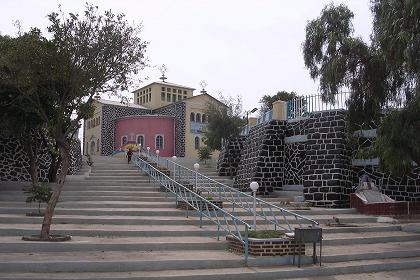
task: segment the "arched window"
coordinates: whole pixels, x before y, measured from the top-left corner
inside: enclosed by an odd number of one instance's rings
[[[196,116],[196,122],[201,122],[201,117],[200,113],[197,113]]]
[[[122,136],[121,145],[125,145],[128,141],[128,137],[126,136]]]
[[[200,138],[199,137],[195,137],[194,142],[196,151],[197,150],[200,148]]]
[[[137,139],[136,140],[137,144],[141,145],[141,147],[144,147],[144,135],[137,135]]]
[[[164,139],[162,135],[157,135],[155,138],[155,149],[163,149],[164,147]]]
[[[207,122],[206,117],[206,116],[204,113],[202,116],[202,123],[206,123]]]
[[[191,122],[195,122],[195,114],[192,112],[190,115],[190,120]]]

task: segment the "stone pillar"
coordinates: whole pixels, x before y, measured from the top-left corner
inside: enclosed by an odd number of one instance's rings
[[[314,113],[308,123],[308,132],[306,146],[306,158],[303,175],[304,193],[305,200],[312,202],[317,206],[332,207],[345,207],[349,206],[349,194],[351,190],[351,185],[352,178],[350,162],[350,152],[346,144],[345,123],[345,111],[341,110]]]
[[[273,103],[273,114],[272,116],[273,120],[286,120],[287,118],[287,102],[278,100]]]

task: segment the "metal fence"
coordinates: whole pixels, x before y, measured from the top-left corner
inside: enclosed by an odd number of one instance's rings
[[[236,211],[241,208],[247,213],[254,215],[253,200],[253,196],[216,181],[196,171],[183,166],[173,161],[159,156],[150,152],[146,154],[151,161],[156,163],[158,167],[164,168],[170,171],[173,180],[182,184],[191,184],[204,195],[213,197],[225,202],[229,202],[232,204],[231,212],[234,216]],[[282,229],[286,232],[294,232],[294,223],[300,227],[304,224],[310,224],[313,226],[320,225],[317,221],[310,219],[260,199],[256,197],[256,209],[255,213],[260,219],[264,220],[276,230]]]
[[[350,92],[341,92],[335,96],[334,102],[324,102],[321,95],[302,96],[289,101],[287,101],[287,118],[292,119],[309,116],[310,113],[315,112],[332,110],[341,109],[347,109],[347,104],[346,102],[350,96]]]
[[[248,258],[248,233],[251,227],[250,225],[219,207],[189,188],[171,178],[152,165],[142,159],[138,155],[134,159],[134,164],[156,181],[160,186],[165,188],[166,191],[175,195],[176,202],[181,201],[185,202],[186,206],[187,216],[188,218],[188,212],[190,207],[199,213],[200,221],[200,227],[202,227],[202,220],[204,216],[218,226],[218,238],[219,240],[221,230],[233,236],[244,245],[244,252],[245,262]]]

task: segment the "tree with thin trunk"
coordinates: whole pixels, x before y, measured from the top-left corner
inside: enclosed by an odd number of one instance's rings
[[[370,42],[365,42],[359,37],[353,35],[352,19],[354,15],[345,5],[336,6],[332,4],[327,5],[322,11],[319,17],[308,22],[306,29],[306,36],[303,46],[304,61],[313,79],[319,79],[321,95],[324,101],[334,102],[336,95],[342,90],[349,90],[351,94],[348,100],[348,122],[350,130],[367,129],[372,122],[380,123],[375,147],[381,161],[381,166],[395,175],[403,175],[411,170],[414,162],[420,165],[420,116],[420,1],[409,0],[405,1],[377,0],[371,0],[371,10],[373,14],[373,29],[370,38]]]
[[[116,93],[127,89],[133,82],[132,76],[136,74],[145,66],[145,51],[147,44],[139,36],[140,26],[131,26],[122,14],[116,15],[110,11],[106,11],[103,15],[99,13],[98,7],[87,5],[83,15],[73,14],[65,15],[60,9],[59,13],[52,13],[48,16],[50,23],[48,30],[50,39],[44,38],[39,30],[34,29],[15,38],[10,38],[12,46],[8,48],[5,56],[0,61],[0,68],[6,69],[9,74],[3,81],[17,89],[17,95],[31,103],[37,114],[47,127],[49,134],[54,140],[60,152],[61,162],[61,168],[57,178],[56,187],[46,208],[40,235],[41,240],[51,240],[50,229],[54,210],[63,188],[66,176],[70,166],[70,141],[79,127],[82,119],[91,117],[94,109],[92,103],[95,94],[108,93]]]

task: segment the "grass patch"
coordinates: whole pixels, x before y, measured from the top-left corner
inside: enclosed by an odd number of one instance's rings
[[[264,230],[252,231],[252,230],[248,232],[248,234],[249,238],[266,239],[275,238],[279,238],[284,236],[284,233],[278,231],[270,230]]]

